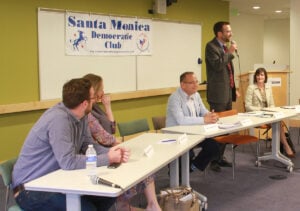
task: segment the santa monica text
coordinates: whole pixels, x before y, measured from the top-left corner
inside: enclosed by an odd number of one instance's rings
[[[84,20],[76,19],[76,17],[74,16],[69,16],[67,20],[68,20],[68,26],[73,27],[84,28],[103,29],[107,29],[107,22],[103,21],[100,21],[96,19],[94,20]],[[142,24],[137,21],[135,21],[132,23],[123,23],[122,20],[116,20],[112,19],[111,21],[110,19],[110,25],[109,29],[117,30],[121,30],[140,31],[150,31],[150,25],[146,24]]]

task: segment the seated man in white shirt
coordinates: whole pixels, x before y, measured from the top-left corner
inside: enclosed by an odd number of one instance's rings
[[[167,127],[178,125],[190,125],[214,123],[218,122],[218,117],[216,113],[210,112],[206,109],[197,90],[198,90],[198,81],[196,75],[192,72],[184,72],[180,77],[180,86],[169,98],[167,107],[166,124]],[[203,148],[195,158],[192,149],[190,152],[190,156],[191,170],[195,167],[199,169],[200,171],[204,171],[207,166],[211,160],[215,159],[219,154],[219,150],[218,143],[211,139],[206,139],[197,146]],[[218,172],[221,170],[219,166]]]

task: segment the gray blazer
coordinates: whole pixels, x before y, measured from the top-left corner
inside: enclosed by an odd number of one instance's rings
[[[253,84],[248,86],[245,99],[245,105],[246,111],[252,111],[261,110],[263,107],[262,97],[261,95],[258,87],[257,84]],[[272,92],[272,88],[270,85],[266,84],[265,85],[266,98],[268,107],[273,107],[275,106]]]
[[[225,103],[229,102],[231,92],[232,94],[232,101],[236,101],[236,91],[235,84],[231,91],[230,93],[230,79],[229,72],[227,68],[228,61],[230,62],[232,67],[233,74],[234,76],[234,69],[232,61],[234,55],[229,53],[225,53],[222,47],[219,43],[215,37],[214,39],[207,43],[205,51],[206,70],[207,76],[207,101],[210,103]]]

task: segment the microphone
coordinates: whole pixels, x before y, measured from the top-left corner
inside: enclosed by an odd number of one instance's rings
[[[92,177],[91,175],[91,180],[93,184],[100,184],[112,187],[114,188],[118,188],[122,189],[121,186],[118,185],[106,180],[95,175],[93,175]]]
[[[235,52],[238,57],[239,57],[239,55],[237,49],[235,49]],[[237,43],[233,40],[231,40],[231,44],[235,44]]]

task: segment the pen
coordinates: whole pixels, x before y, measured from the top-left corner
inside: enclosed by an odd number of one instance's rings
[[[169,142],[173,142],[177,140],[175,139],[170,139],[166,140],[162,140],[160,141],[164,143]]]
[[[213,108],[211,111],[211,112],[213,115],[215,111],[214,110]],[[219,119],[217,116],[216,120],[216,124],[219,120]]]

